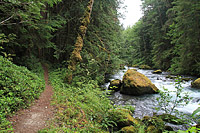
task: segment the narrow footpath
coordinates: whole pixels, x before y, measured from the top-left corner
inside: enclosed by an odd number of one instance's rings
[[[15,133],[37,133],[39,129],[40,130],[46,127],[47,125],[47,121],[53,118],[53,108],[50,104],[52,95],[53,95],[53,90],[51,86],[48,82],[48,69],[47,67],[43,65],[45,82],[46,87],[44,91],[41,95],[38,100],[35,100],[35,101],[32,106],[31,106],[27,109],[25,109],[21,110],[14,115],[10,120],[13,126],[14,130]]]

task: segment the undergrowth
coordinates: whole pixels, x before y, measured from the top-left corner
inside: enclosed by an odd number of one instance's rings
[[[17,59],[17,65],[24,66],[28,67],[27,68],[27,69],[36,74],[40,77],[41,81],[42,79],[45,84],[44,77],[44,70],[43,70],[41,62],[47,66],[48,66],[47,63],[43,63],[47,61],[42,60],[42,62],[40,59],[33,55],[28,56],[30,57],[24,56],[26,57],[22,57],[19,59]]]
[[[34,99],[39,97],[40,93],[44,90],[44,82],[35,74],[30,71],[25,67],[18,66],[9,61],[1,56],[0,57],[0,131],[3,132],[7,132],[12,131],[12,128],[9,121],[5,118],[9,116],[10,116],[15,113],[15,112],[21,108],[25,108],[29,106]]]
[[[107,132],[110,124],[110,126],[114,123],[108,119],[108,110],[114,108],[110,101],[106,95],[101,89],[98,85],[97,81],[91,80],[90,78],[82,76],[77,76],[73,78],[72,84],[65,83],[65,76],[68,70],[64,69],[58,69],[50,73],[50,80],[54,90],[53,102],[52,103],[56,108],[56,114],[55,118],[51,123],[51,128],[45,129],[39,132]]]

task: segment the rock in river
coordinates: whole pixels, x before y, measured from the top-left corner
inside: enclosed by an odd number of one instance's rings
[[[140,96],[138,95],[148,94],[152,94],[158,92],[158,88],[144,75],[132,69],[128,69],[130,70],[127,70],[123,77],[122,84],[122,86],[120,90],[120,93],[131,95]]]
[[[109,86],[108,89],[110,90],[119,91],[121,86],[121,80],[117,79],[111,81]]]
[[[162,72],[162,70],[158,69],[160,70],[156,70],[151,73],[155,74],[161,74]]]
[[[193,83],[192,81],[192,87],[196,88],[200,88],[200,78],[196,79]]]

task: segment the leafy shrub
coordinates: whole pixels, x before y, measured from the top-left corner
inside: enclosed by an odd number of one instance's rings
[[[192,99],[192,97],[190,97],[188,92],[183,92],[183,88],[181,84],[183,80],[178,76],[175,81],[175,90],[173,91],[169,91],[168,89],[164,88],[164,91],[159,91],[160,97],[157,98],[158,103],[158,107],[154,108],[158,111],[160,110],[164,111],[165,114],[159,116],[163,119],[163,120],[174,124],[189,124],[191,123],[191,119],[186,119],[186,117],[187,115],[182,112],[179,111],[175,108],[179,107],[183,107],[189,104],[189,103]],[[175,93],[174,99],[173,97],[170,93],[172,92]],[[176,115],[178,117],[175,117]],[[174,114],[175,116],[173,116]]]
[[[188,128],[189,129],[185,131],[181,130],[178,130],[178,133],[199,133],[200,132],[200,128],[198,127],[194,127],[196,126],[192,127]]]
[[[20,67],[14,64],[1,56],[0,57],[0,117],[1,121],[0,122],[0,130],[5,130],[7,129],[9,124],[8,123],[5,118],[10,115],[17,111],[20,108],[24,108],[28,106],[34,99],[39,97],[40,93],[43,91],[44,87],[44,82],[35,74],[34,74],[24,67]]]
[[[20,57],[16,57],[17,65],[24,66],[26,66],[28,69],[29,70],[34,73],[37,74],[44,82],[44,71],[41,65],[41,63],[40,59],[33,55],[28,56],[30,57],[25,56],[23,57],[18,58]],[[42,62],[44,62],[43,60]]]

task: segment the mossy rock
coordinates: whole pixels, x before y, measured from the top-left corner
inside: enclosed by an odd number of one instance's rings
[[[160,129],[157,129],[154,125],[150,125],[149,127],[148,125],[146,132],[149,133],[161,133],[163,132],[158,130]]]
[[[147,132],[155,133],[159,133],[163,131],[165,127],[165,125],[164,121],[160,118],[156,116],[151,117],[149,116],[144,116],[142,120],[143,123],[147,126],[146,131]]]
[[[123,64],[120,65],[120,70],[121,70],[125,69],[125,65]]]
[[[111,81],[109,86],[108,89],[110,90],[119,91],[122,83],[121,84],[121,80],[117,79]]]
[[[193,82],[191,83],[192,87],[196,88],[200,88],[200,78],[197,79]]]
[[[136,69],[130,69],[136,71],[138,70]]]
[[[128,67],[132,67],[132,64],[127,64]]]
[[[134,65],[132,65],[132,67],[136,67],[136,68],[140,66],[136,64]]]
[[[121,130],[122,133],[136,133],[137,131],[137,129],[133,126],[126,126],[128,127],[123,127]]]
[[[126,109],[118,108],[119,109],[115,109],[109,110],[108,114],[109,112],[109,120],[114,122],[116,123],[118,127],[124,127],[132,125],[136,125],[139,124],[139,121],[133,118],[132,115],[131,111],[130,111]]]
[[[142,121],[145,125],[149,126],[153,125],[157,127],[163,127],[164,129],[164,125],[165,125],[163,120],[159,117],[155,116],[152,117],[148,116],[144,116],[142,120]]]
[[[172,127],[167,125],[165,126],[165,130],[170,131],[174,131]]]
[[[185,124],[184,120],[182,120],[179,118],[173,115],[168,114],[164,114],[156,116],[160,118],[164,121],[172,124],[179,125]]]
[[[163,71],[159,69],[152,72],[154,74],[161,74],[162,72]]]
[[[131,95],[140,96],[138,95],[149,94],[157,93],[158,92],[158,88],[144,75],[132,69],[128,69],[130,70],[127,70],[123,77],[122,84],[122,86],[120,90],[120,93]]]
[[[139,67],[140,69],[144,69],[148,70],[152,68],[151,67],[147,65],[140,65]]]

